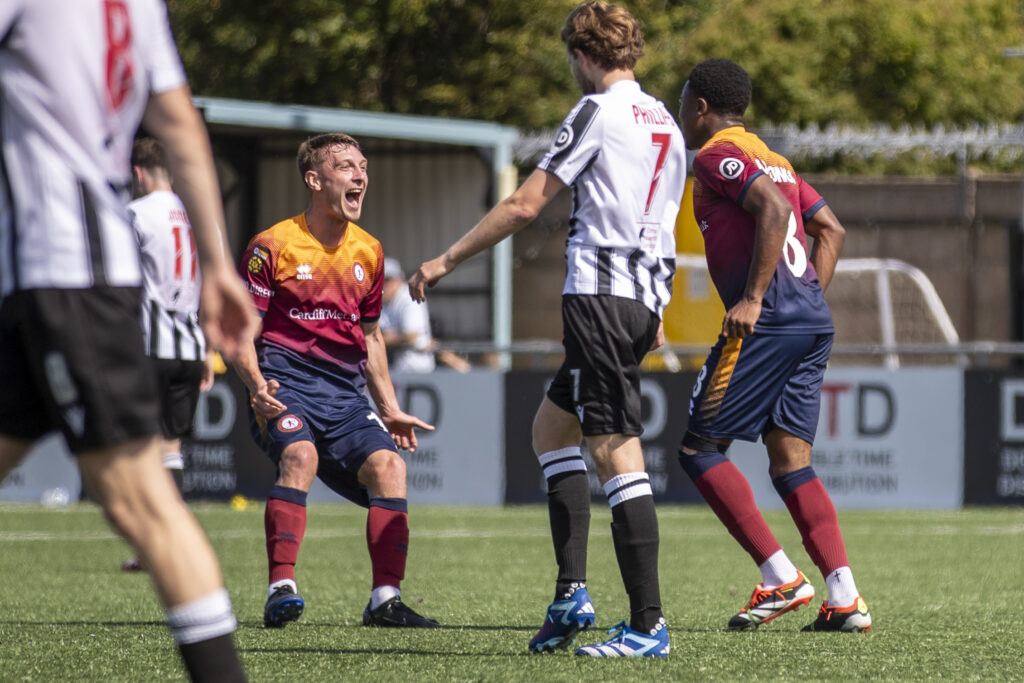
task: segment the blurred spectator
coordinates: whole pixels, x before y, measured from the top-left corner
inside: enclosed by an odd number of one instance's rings
[[[387,256],[384,261],[385,277],[383,285],[383,307],[379,323],[388,352],[390,369],[394,371],[427,373],[434,370],[438,362],[460,372],[467,372],[470,368],[469,362],[451,351],[444,350],[435,352],[436,343],[432,337],[427,303],[418,304],[413,301],[405,283],[406,278],[399,260]]]

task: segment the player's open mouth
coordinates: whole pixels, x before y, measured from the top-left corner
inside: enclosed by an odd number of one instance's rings
[[[347,202],[354,204],[360,203],[363,192],[363,188],[355,188],[350,190],[345,193],[345,198]]]

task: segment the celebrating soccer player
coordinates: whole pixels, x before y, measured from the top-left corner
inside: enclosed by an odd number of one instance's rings
[[[811,466],[811,448],[818,422],[820,390],[833,341],[833,322],[824,297],[843,243],[844,230],[821,196],[795,172],[791,164],[744,128],[742,117],[751,100],[751,83],[744,69],[729,60],[712,59],[695,66],[681,94],[679,117],[688,145],[699,150],[694,162],[694,213],[704,238],[709,271],[727,311],[718,341],[711,351],[693,389],[688,428],[680,450],[680,463],[719,518],[759,567],[763,576],[747,605],[727,623],[731,630],[753,629],[812,601],[815,589],[782,550],[757,507],[748,481],[724,454],[733,439],[754,441],[760,436],[767,447],[773,483],[801,533],[806,551],[824,575],[829,595],[815,621],[803,630],[868,631],[872,620],[855,586],[833,503]],[[815,237],[815,247],[808,255],[806,233]]]
[[[396,447],[416,450],[415,428],[433,430],[431,426],[400,410],[388,370],[386,349],[378,324],[381,311],[384,258],[380,243],[357,225],[368,183],[367,162],[356,140],[344,134],[323,134],[301,144],[296,161],[310,198],[307,210],[256,235],[243,255],[241,270],[264,321],[255,343],[248,346],[235,366],[252,395],[253,435],[278,466],[278,477],[268,496],[264,521],[270,579],[263,621],[267,627],[279,627],[300,617],[305,607],[295,582],[295,567],[306,524],[306,497],[315,475],[338,494],[368,509],[366,533],[372,568],[372,593],[363,615],[364,626],[435,627],[439,624],[416,613],[400,600],[400,583],[404,576],[409,535],[406,494],[406,469]],[[368,388],[381,414],[374,413],[363,391]]]
[[[562,300],[565,359],[537,412],[533,427],[533,444],[548,484],[549,514],[558,571],[554,598],[542,627],[528,645],[533,653],[571,646],[578,631],[595,623],[594,607],[586,589],[587,544],[590,515],[590,488],[580,443],[584,436],[612,510],[612,538],[630,605],[630,618],[609,631],[616,633],[606,642],[576,649],[578,655],[601,657],[668,656],[670,640],[662,613],[657,565],[659,536],[651,484],[645,471],[641,443],[639,364],[646,353],[662,343],[661,315],[669,300],[675,265],[674,227],[685,177],[685,154],[681,133],[663,103],[640,90],[632,69],[643,52],[643,36],[635,19],[625,9],[597,0],[587,0],[571,11],[562,30],[570,68],[584,96],[567,116],[547,154],[525,182],[442,255],[423,264],[409,282],[413,298],[423,300],[426,286],[431,286],[466,259],[526,226],[563,187],[572,186],[574,197],[567,250],[567,271]]]

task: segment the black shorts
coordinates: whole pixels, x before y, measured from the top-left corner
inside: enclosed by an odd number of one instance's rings
[[[641,303],[626,298],[607,295],[565,295],[562,300],[563,342],[566,356],[547,393],[548,398],[560,408],[578,416],[584,435],[623,434],[629,436],[638,436],[642,433],[639,365],[654,341],[660,322],[660,318]]]
[[[31,441],[57,429],[65,435],[71,452],[78,453],[118,445],[132,439],[157,435],[159,408],[154,380],[144,349],[140,320],[141,292],[140,288],[98,287],[87,289],[41,289],[16,292],[4,298],[0,308],[0,366],[4,380],[0,398],[0,434]]]
[[[149,358],[157,384],[160,403],[160,423],[162,435],[167,439],[176,439],[191,436],[193,427],[195,413],[200,393],[199,386],[202,379],[205,363],[201,361]]]

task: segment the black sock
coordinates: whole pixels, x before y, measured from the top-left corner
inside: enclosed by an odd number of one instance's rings
[[[178,491],[184,496],[183,481],[183,469],[179,468],[168,468],[176,485]]]
[[[612,517],[611,530],[617,558],[624,585],[630,601],[630,628],[648,634],[657,624],[662,617],[658,568],[659,536],[657,517],[652,495],[645,495],[623,501],[612,507]]]
[[[590,496],[589,481],[586,471],[575,470],[557,474],[548,479],[548,504],[550,525],[558,571],[555,600],[565,599],[580,585],[585,584],[590,516]]]
[[[179,644],[179,648],[191,680],[198,683],[208,682],[225,683],[243,682],[247,680],[237,653],[231,634],[226,634],[210,639],[188,644]]]

